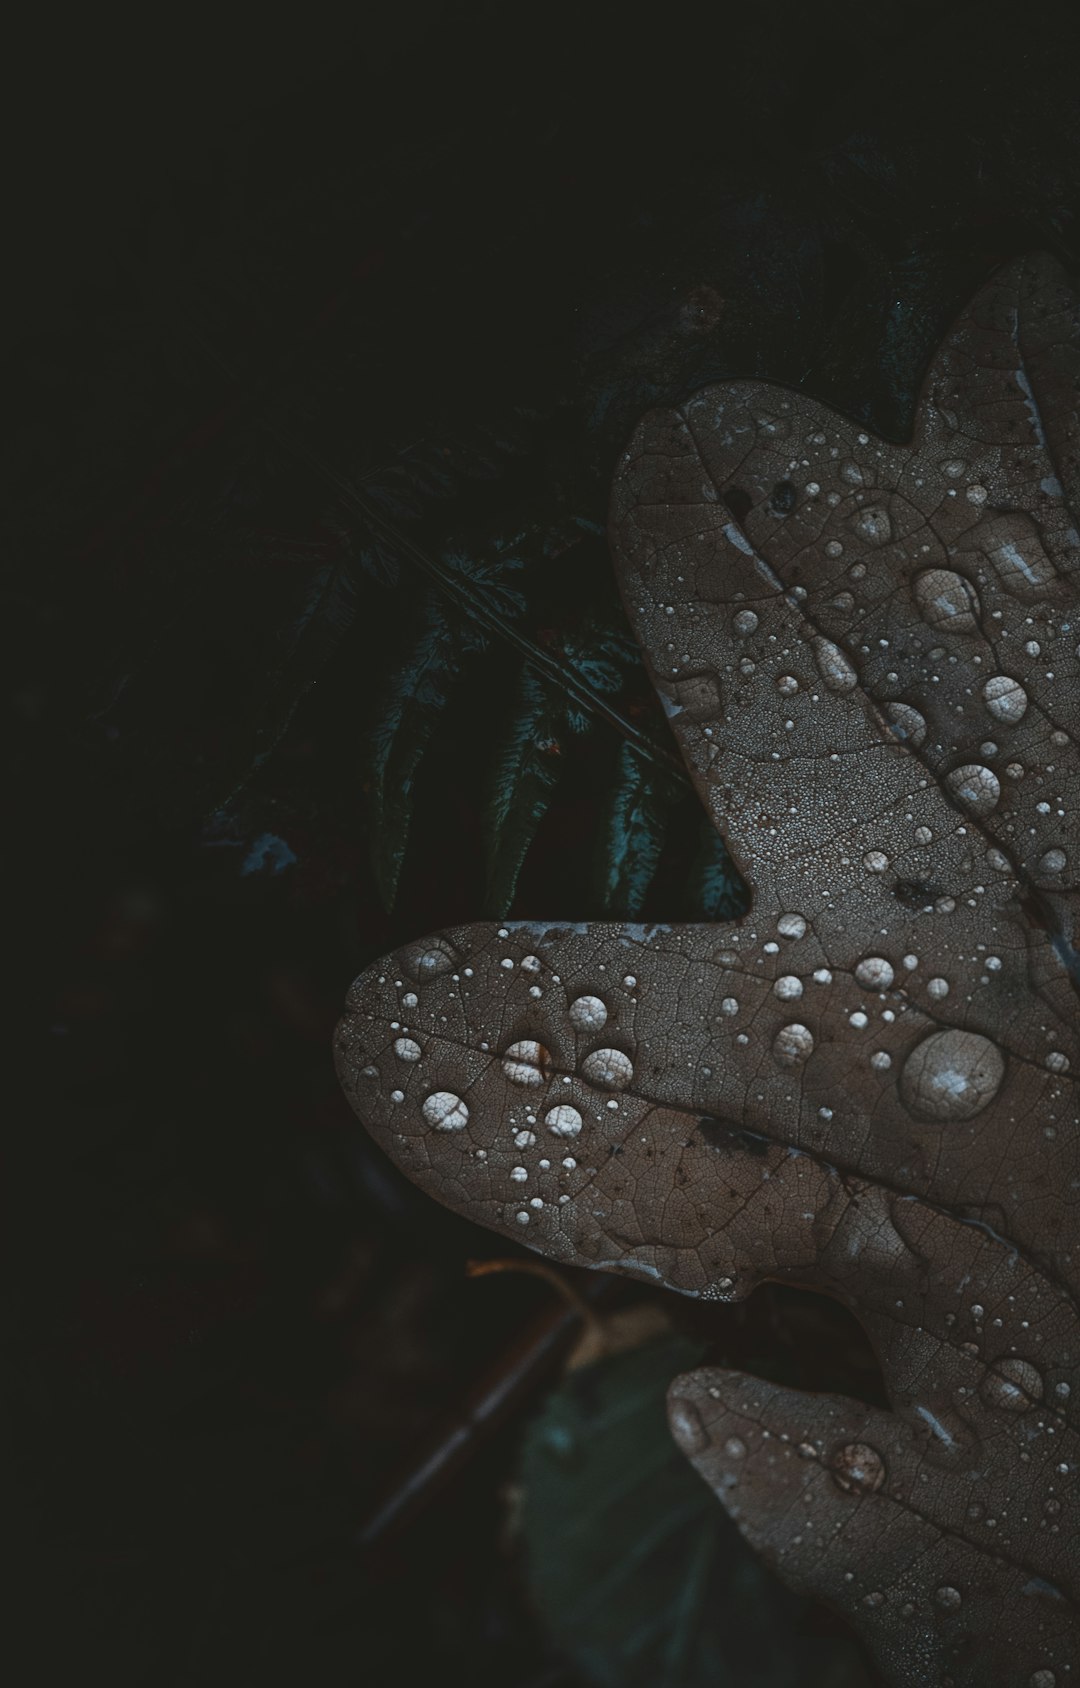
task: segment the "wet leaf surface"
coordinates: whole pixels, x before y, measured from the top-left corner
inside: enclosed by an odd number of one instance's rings
[[[969,305],[927,375],[911,445],[889,444],[809,399],[752,381],[711,387],[641,423],[616,472],[611,532],[623,598],[698,791],[753,891],[751,912],[728,927],[521,923],[457,928],[399,951],[358,979],[338,1034],[339,1070],[353,1107],[405,1171],[445,1203],[556,1258],[641,1276],[706,1300],[740,1299],[765,1278],[815,1286],[851,1306],[876,1348],[892,1411],[783,1389],[736,1372],[704,1371],[680,1380],[671,1400],[674,1433],[750,1539],[796,1589],[817,1593],[849,1618],[897,1684],[1063,1683],[1078,1663],[1075,1404],[1080,1356],[1076,1246],[1076,962],[1071,928],[1080,840],[1071,801],[1077,774],[1076,610],[1080,317],[1057,265],[1038,256],[1004,270]]]

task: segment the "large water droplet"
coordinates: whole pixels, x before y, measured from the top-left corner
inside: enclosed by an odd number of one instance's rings
[[[469,1112],[467,1104],[454,1093],[447,1091],[436,1091],[427,1097],[422,1106],[423,1117],[428,1125],[438,1130],[451,1131],[463,1129],[468,1122]]]
[[[978,631],[979,600],[974,588],[964,577],[951,570],[929,569],[918,576],[914,583],[914,596],[919,611],[927,625],[936,632],[971,633]]]
[[[919,748],[924,741],[927,733],[927,724],[923,715],[911,705],[899,701],[885,705],[885,712],[892,735],[902,742],[908,742]]]
[[[1000,782],[991,770],[980,764],[967,764],[951,772],[946,779],[945,784],[953,798],[975,815],[984,815],[993,811],[1000,799]]]
[[[549,1051],[536,1040],[527,1039],[514,1042],[504,1052],[502,1064],[504,1074],[511,1082],[524,1086],[538,1086],[544,1083],[550,1060]]]
[[[817,667],[823,681],[828,689],[835,692],[845,692],[852,689],[857,683],[856,671],[846,656],[835,643],[823,637],[816,637],[811,642]]]
[[[586,1057],[582,1064],[583,1077],[604,1088],[615,1090],[625,1088],[633,1079],[633,1066],[627,1055],[619,1049],[604,1048],[595,1051]]]
[[[551,1132],[557,1136],[568,1138],[578,1137],[582,1128],[582,1116],[576,1107],[568,1104],[557,1104],[545,1113],[545,1123]]]
[[[995,1097],[1004,1077],[1005,1061],[998,1047],[981,1033],[953,1028],[928,1035],[907,1057],[900,1080],[900,1094],[906,1105],[918,1119],[943,1122],[968,1120],[981,1112]]]
[[[875,990],[886,990],[893,983],[894,969],[886,959],[877,956],[865,958],[857,965],[855,971],[855,978],[865,988]]]
[[[777,922],[777,929],[780,935],[792,939],[798,939],[804,937],[807,927],[807,922],[801,914],[795,913],[786,913],[781,915]]]
[[[1008,1356],[997,1361],[988,1369],[980,1390],[981,1395],[987,1403],[1011,1412],[1024,1412],[1042,1400],[1044,1389],[1042,1376],[1033,1364],[1017,1357]]]
[[[602,1029],[608,1018],[607,1007],[601,999],[593,995],[584,995],[574,1000],[569,1009],[569,1018],[574,1027],[582,1031],[593,1031]]]
[[[779,999],[784,1001],[795,1000],[801,997],[803,993],[803,986],[801,981],[796,975],[786,975],[777,979],[773,986],[774,993]]]
[[[1036,527],[1029,517],[1020,512],[1013,512],[983,521],[965,536],[965,545],[977,545],[990,560],[1003,587],[1017,598],[1032,601],[1044,600],[1056,580],[1056,572]]]
[[[997,675],[987,680],[983,687],[983,695],[988,712],[997,720],[1013,725],[1022,719],[1028,706],[1028,697],[1020,683],[1008,675]]]
[[[850,527],[865,542],[872,545],[880,545],[888,541],[892,534],[892,523],[888,512],[883,506],[875,505],[860,510],[851,520]]]
[[[814,1050],[814,1040],[809,1028],[799,1023],[793,1023],[784,1027],[777,1033],[773,1043],[773,1055],[777,1062],[784,1066],[793,1067],[804,1063]]]
[[[871,1445],[861,1442],[853,1442],[844,1445],[834,1455],[831,1462],[832,1475],[838,1486],[848,1492],[872,1493],[880,1490],[885,1481],[885,1465],[880,1453]]]
[[[411,1063],[420,1059],[422,1052],[420,1045],[413,1039],[408,1037],[400,1037],[395,1040],[394,1047],[395,1053],[400,1060]]]

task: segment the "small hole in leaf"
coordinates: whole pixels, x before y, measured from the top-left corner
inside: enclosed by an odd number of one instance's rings
[[[794,484],[788,480],[784,480],[777,483],[773,489],[770,502],[776,514],[784,516],[788,515],[795,507],[797,493]]]
[[[736,523],[742,526],[753,505],[753,500],[747,491],[740,487],[733,487],[726,490],[723,495],[723,500]]]

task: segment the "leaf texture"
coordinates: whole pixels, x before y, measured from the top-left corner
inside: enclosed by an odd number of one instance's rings
[[[1005,269],[968,306],[928,372],[911,444],[884,442],[808,398],[757,382],[723,383],[642,421],[616,471],[610,528],[623,597],[700,797],[753,891],[750,913],[727,926],[523,925],[461,927],[407,948],[357,980],[336,1039],[341,1080],[359,1116],[409,1175],[447,1204],[558,1259],[644,1276],[695,1297],[732,1301],[768,1278],[816,1287],[852,1307],[881,1362],[891,1412],[709,1369],[679,1379],[670,1400],[675,1436],[749,1538],[795,1588],[819,1594],[851,1620],[895,1683],[1065,1685],[1080,1666],[1076,1529],[1080,1344],[1077,1200],[1077,796],[1080,310],[1055,263],[1037,256]]]

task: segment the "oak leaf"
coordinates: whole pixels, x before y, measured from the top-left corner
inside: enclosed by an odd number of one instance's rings
[[[1066,1685],[1080,1669],[1077,1410],[1080,1360],[1075,902],[1078,863],[1080,564],[1080,309],[1054,262],[1037,256],[1005,269],[968,306],[928,372],[910,445],[879,440],[812,400],[760,383],[722,383],[642,422],[617,468],[610,529],[624,599],[698,791],[754,892],[750,913],[731,925],[512,924],[458,928],[407,948],[357,980],[336,1040],[342,1081],[356,1111],[406,1173],[454,1209],[561,1260],[638,1275],[702,1299],[738,1300],[767,1278],[819,1288],[855,1310],[877,1352],[892,1411],[709,1369],[676,1380],[669,1409],[676,1438],[749,1538],[789,1581],[846,1613],[895,1683]]]

